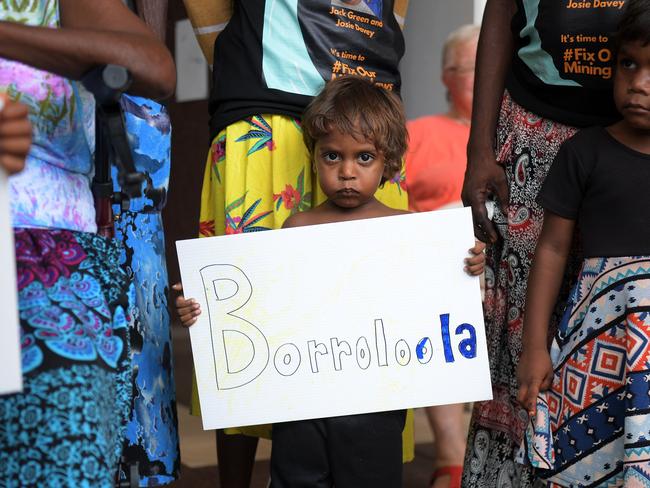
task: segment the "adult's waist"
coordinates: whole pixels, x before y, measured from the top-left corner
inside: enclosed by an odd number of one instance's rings
[[[623,243],[615,248],[610,248],[597,245],[583,248],[583,255],[584,259],[593,258],[608,258],[625,257],[650,256],[650,247],[631,243],[627,244]]]
[[[529,79],[525,79],[514,70],[511,70],[506,81],[506,87],[515,102],[531,112],[543,117],[569,126],[584,127],[599,125],[606,126],[618,120],[620,116],[616,110],[610,89],[596,90],[582,87],[562,86],[553,86]]]
[[[211,111],[210,124],[210,140],[212,141],[218,134],[218,133],[229,125],[254,115],[267,114],[285,115],[301,119],[304,109],[311,99],[311,97],[301,97],[296,103],[292,103],[281,101],[266,100],[262,101],[236,100],[217,103],[213,114]]]
[[[9,197],[13,226],[19,228],[52,228],[95,233],[96,229],[94,204],[90,184],[89,176],[72,172],[44,163],[28,159],[24,171],[9,177]]]

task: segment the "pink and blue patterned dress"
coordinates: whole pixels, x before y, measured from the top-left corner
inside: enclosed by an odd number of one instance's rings
[[[129,408],[131,392],[128,328],[132,290],[127,276],[119,266],[119,252],[116,242],[95,235],[95,216],[90,186],[94,145],[94,100],[78,83],[0,57],[0,90],[28,105],[33,129],[33,143],[24,171],[9,179],[15,242],[24,388],[22,393],[0,397],[0,486],[74,487],[113,487]],[[57,0],[28,0],[20,2],[0,2],[0,19],[29,25],[59,27],[59,7]]]

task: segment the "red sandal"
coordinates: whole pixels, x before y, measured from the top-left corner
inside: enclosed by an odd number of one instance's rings
[[[435,469],[431,476],[429,486],[432,487],[436,480],[441,477],[446,476],[450,476],[449,483],[449,488],[461,488],[461,482],[463,467],[458,465],[453,465],[449,466],[445,466]]]

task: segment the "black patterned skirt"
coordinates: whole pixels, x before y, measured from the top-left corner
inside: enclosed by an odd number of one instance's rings
[[[527,281],[532,259],[543,221],[543,210],[536,202],[537,195],[561,144],[575,133],[576,129],[541,117],[522,108],[506,93],[502,102],[496,137],[497,160],[504,166],[509,190],[508,213],[504,216],[497,206],[494,219],[500,238],[497,243],[488,247],[486,252],[485,327],[493,390],[493,401],[475,403],[469,433],[462,484],[463,488],[507,488],[530,487],[534,481],[532,471],[515,461],[526,428],[527,414],[516,402],[517,387],[516,370],[521,352],[521,340]],[[579,268],[579,258],[570,258],[562,295],[566,298]],[[558,323],[564,302],[560,299],[553,321]]]

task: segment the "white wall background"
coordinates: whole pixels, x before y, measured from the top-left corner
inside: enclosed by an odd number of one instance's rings
[[[480,24],[482,19],[483,12],[487,0],[474,0],[474,22],[478,24]]]
[[[401,65],[402,81],[402,93],[406,110],[407,118],[411,119],[425,115],[447,111],[445,91],[440,81],[441,71],[441,51],[445,40],[449,33],[461,25],[474,22],[479,23],[483,8],[486,0],[410,0],[405,29],[406,53]]]

